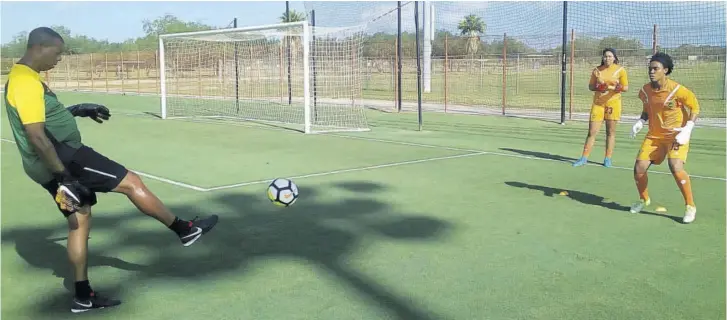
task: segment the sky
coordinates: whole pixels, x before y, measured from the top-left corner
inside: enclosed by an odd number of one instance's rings
[[[28,31],[40,26],[63,25],[69,28],[74,35],[81,34],[100,40],[106,39],[112,42],[121,42],[127,39],[143,36],[142,21],[146,19],[152,20],[166,14],[171,14],[185,21],[195,21],[214,26],[227,26],[234,18],[238,18],[238,25],[247,26],[279,23],[279,17],[285,10],[285,1],[244,2],[240,1],[200,2],[157,2],[141,1],[109,2],[105,1],[95,2],[88,1],[62,2],[15,2],[1,1],[0,6],[0,43],[6,44],[19,32]],[[290,9],[304,12],[305,8],[302,1],[290,1]],[[37,10],[36,6],[40,6],[44,10]]]
[[[97,39],[118,42],[143,35],[142,20],[172,14],[185,21],[195,21],[215,26],[226,26],[237,17],[239,27],[279,23],[278,17],[285,11],[285,1],[159,2],[140,1],[134,2],[15,2],[1,1],[0,6],[0,43],[7,43],[16,34],[43,25],[65,25],[74,34],[83,34]],[[579,34],[617,35],[637,38],[650,45],[652,25],[657,23],[662,31],[661,44],[678,45],[684,42],[725,46],[725,2],[642,1],[638,2],[580,2],[568,2],[568,25]],[[536,47],[552,47],[560,43],[563,10],[561,1],[528,2],[444,2],[434,1],[434,28],[456,32],[457,23],[467,14],[475,14],[487,22],[486,38],[500,38],[503,33],[525,35],[525,41]],[[307,1],[290,1],[290,9],[305,12],[307,7],[316,9],[316,24],[320,26],[348,26],[374,20],[367,28],[369,32],[383,31],[393,33],[396,29],[396,1],[364,2],[341,2]],[[403,1],[402,26],[404,31],[414,32],[414,5],[412,1]],[[36,6],[42,6],[45,10],[30,10]]]

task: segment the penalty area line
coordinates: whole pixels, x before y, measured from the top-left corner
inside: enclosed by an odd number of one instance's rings
[[[289,179],[299,179],[324,176],[361,171],[372,170],[407,165],[430,162],[453,159],[476,156],[488,154],[486,152],[476,152],[470,153],[456,155],[436,157],[414,160],[404,161],[378,165],[337,170],[287,177]],[[213,191],[260,184],[269,183],[275,179],[271,178],[269,179],[252,181],[235,184],[207,188],[205,191]]]
[[[193,190],[203,192],[208,189],[197,186],[192,185],[177,181],[162,177],[157,176],[139,171],[128,169],[136,174],[144,177],[154,180],[173,185]],[[16,144],[15,141],[3,138],[0,138],[1,141]]]

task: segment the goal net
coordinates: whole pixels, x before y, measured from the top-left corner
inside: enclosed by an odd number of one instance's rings
[[[161,115],[163,119],[186,118],[212,118],[282,124],[307,133],[314,133],[369,130],[361,99],[361,53],[364,30],[362,26],[339,28],[311,27],[306,21],[265,26],[160,35]]]

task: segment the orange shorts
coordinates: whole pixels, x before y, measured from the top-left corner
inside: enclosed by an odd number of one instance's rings
[[[604,120],[612,120],[619,121],[621,117],[622,108],[620,98],[619,100],[611,101],[606,102],[604,105],[597,105],[593,104],[591,107],[590,117],[590,121],[600,122]]]
[[[680,145],[672,138],[667,139],[651,138],[646,137],[644,140],[637,156],[637,160],[649,160],[653,163],[658,165],[662,163],[665,158],[674,159],[679,159],[686,163],[689,148],[689,144]]]

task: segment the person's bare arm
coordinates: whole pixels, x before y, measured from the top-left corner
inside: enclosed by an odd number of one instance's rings
[[[66,169],[59,157],[52,143],[45,133],[45,122],[39,122],[37,123],[32,123],[24,125],[25,130],[28,136],[28,140],[47,167],[55,175],[64,173]]]

